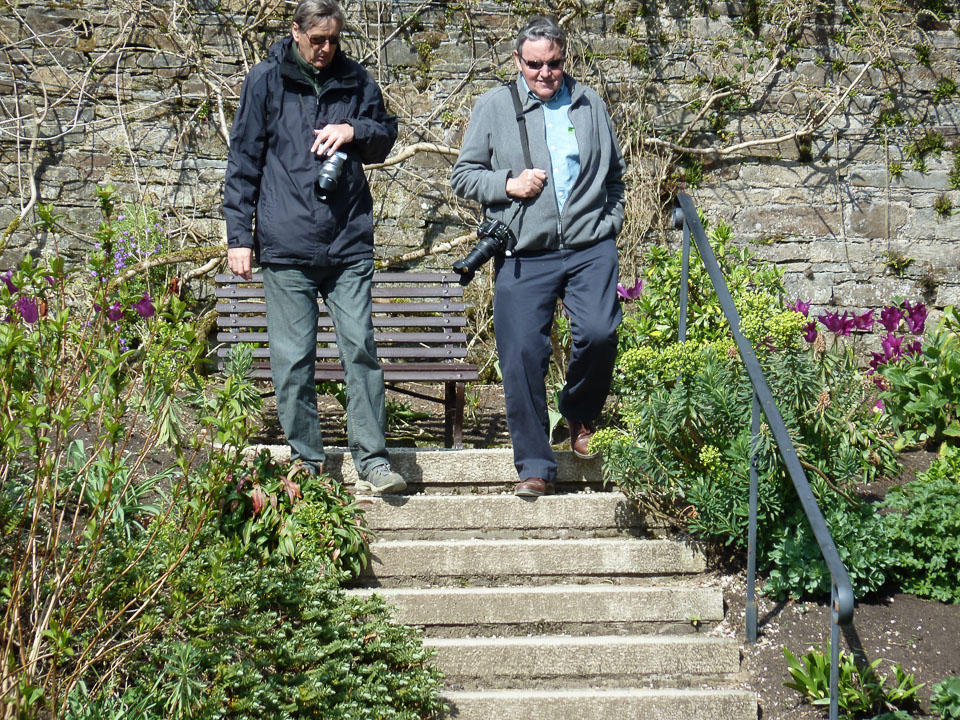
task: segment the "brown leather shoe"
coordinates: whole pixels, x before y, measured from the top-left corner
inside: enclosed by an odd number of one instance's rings
[[[516,485],[514,495],[521,497],[537,497],[553,493],[553,488],[552,483],[549,483],[540,478],[527,478],[522,480]]]
[[[596,430],[592,422],[581,422],[568,418],[567,421],[570,433],[571,448],[576,456],[583,459],[588,459],[596,457],[599,453],[589,451],[588,447],[589,441]]]

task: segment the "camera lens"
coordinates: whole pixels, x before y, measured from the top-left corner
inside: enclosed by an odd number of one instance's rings
[[[344,162],[347,157],[345,153],[338,151],[324,160],[318,172],[317,185],[319,195],[323,197],[330,193],[337,187]]]

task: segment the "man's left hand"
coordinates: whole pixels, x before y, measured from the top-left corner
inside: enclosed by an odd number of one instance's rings
[[[314,130],[316,137],[314,142],[311,148],[311,152],[319,156],[331,155],[335,152],[343,145],[354,140],[355,135],[353,126],[347,123],[341,124],[329,124],[318,130]]]

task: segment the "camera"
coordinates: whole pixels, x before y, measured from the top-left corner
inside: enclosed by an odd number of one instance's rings
[[[337,187],[345,160],[347,156],[344,152],[338,151],[324,159],[318,171],[317,184],[317,194],[321,199],[326,200],[328,195]]]
[[[516,237],[511,229],[505,224],[499,220],[491,219],[482,223],[477,230],[479,239],[477,243],[467,256],[453,264],[453,270],[461,276],[459,283],[466,286],[473,278],[477,270],[495,255],[501,253],[509,254],[516,245]]]

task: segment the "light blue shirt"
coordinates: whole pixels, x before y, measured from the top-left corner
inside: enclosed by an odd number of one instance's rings
[[[571,95],[566,83],[562,82],[556,93],[548,101],[542,101],[530,90],[521,74],[521,79],[530,96],[542,105],[544,114],[545,134],[546,143],[550,156],[552,168],[553,185],[558,207],[561,213],[580,171],[579,148],[574,127],[569,117],[569,110],[571,103]]]

